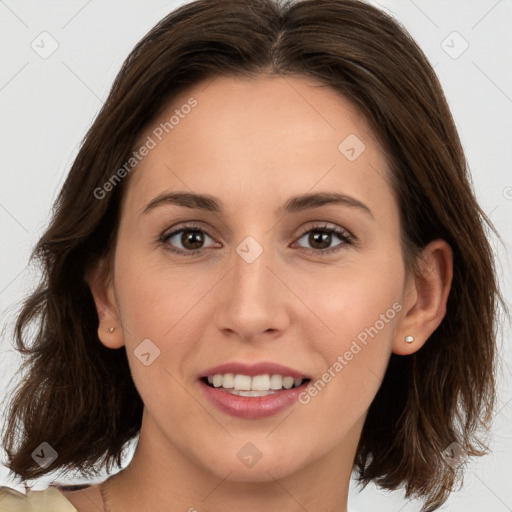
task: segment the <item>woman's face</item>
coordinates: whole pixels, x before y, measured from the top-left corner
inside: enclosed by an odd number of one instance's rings
[[[123,203],[115,257],[112,298],[119,318],[134,381],[146,407],[140,441],[156,459],[173,456],[218,477],[241,481],[263,481],[281,478],[321,461],[336,465],[343,458],[352,463],[365,416],[384,375],[411,288],[402,257],[398,206],[388,180],[389,170],[380,148],[360,114],[334,91],[308,78],[261,77],[257,79],[219,78],[197,86],[176,98],[139,139],[149,149],[132,173]],[[218,365],[276,363],[289,369],[254,368],[256,375],[300,374],[311,379],[298,391],[278,391],[265,398],[236,396],[219,388],[210,388],[200,379]],[[218,204],[214,211],[190,199],[179,205],[168,194],[206,194]],[[339,201],[291,200],[316,194],[340,194]],[[234,381],[268,388],[267,378],[249,379],[251,374]],[[242,367],[226,368],[219,372],[245,375]]]

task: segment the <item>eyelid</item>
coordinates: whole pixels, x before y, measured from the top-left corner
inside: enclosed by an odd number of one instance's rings
[[[164,230],[158,239],[161,241],[165,238],[167,238],[172,235],[179,231],[186,230],[195,230],[203,232],[211,238],[213,239],[217,238],[221,238],[220,234],[213,228],[209,225],[207,225],[201,221],[196,221],[192,220],[190,221],[186,221],[180,222]],[[210,234],[212,231],[213,235]]]
[[[325,221],[319,222],[315,221],[313,225],[307,226],[302,230],[300,235],[294,240],[293,245],[297,244],[300,239],[308,233],[312,231],[324,231],[333,234],[340,239],[341,242],[333,247],[325,249],[311,249],[299,246],[310,255],[317,256],[326,257],[337,253],[347,246],[351,246],[355,245],[355,238],[350,231],[343,227],[336,224],[332,224]]]
[[[171,248],[168,240],[177,234],[184,231],[199,231],[215,241],[214,237],[209,234],[205,227],[197,223],[197,221],[185,221],[172,226],[167,229],[159,236],[158,241],[166,246],[166,249],[178,254],[190,256],[198,253],[204,251],[205,248],[203,248],[192,250],[186,250]]]
[[[331,223],[324,221],[312,221],[313,225],[308,225],[307,227],[303,228],[300,235],[297,236],[300,238],[305,234],[313,230],[322,230],[331,231],[336,233],[343,234],[347,238],[351,239],[355,238],[350,231],[343,227],[336,224]]]

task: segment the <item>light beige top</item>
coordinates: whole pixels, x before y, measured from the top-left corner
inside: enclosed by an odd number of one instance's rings
[[[0,488],[0,512],[78,512],[76,508],[72,505],[56,487],[52,486],[43,491],[33,491],[29,490],[26,495],[14,489],[5,486]]]

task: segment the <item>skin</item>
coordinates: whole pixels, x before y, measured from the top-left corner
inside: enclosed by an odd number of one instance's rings
[[[309,78],[262,76],[253,79],[217,78],[180,94],[140,138],[142,144],[159,123],[193,96],[199,104],[145,157],[131,176],[124,199],[112,274],[107,275],[101,264],[88,278],[100,318],[98,334],[102,343],[113,350],[125,345],[132,375],[145,406],[139,442],[131,465],[106,484],[111,510],[191,510],[214,512],[238,509],[253,512],[264,510],[345,512],[354,457],[367,411],[381,384],[391,353],[407,356],[420,348],[443,319],[452,276],[452,251],[446,242],[436,239],[423,250],[422,275],[415,276],[406,270],[400,245],[399,207],[388,181],[389,169],[380,147],[361,115],[341,95]],[[389,320],[308,404],[297,403],[275,416],[254,420],[234,418],[218,410],[201,394],[196,375],[209,367],[229,361],[275,361],[319,379],[365,328],[372,326],[397,302],[402,310]],[[372,212],[352,206],[331,204],[287,214],[274,212],[292,196],[321,191],[344,193],[365,204]],[[167,204],[143,213],[148,203],[163,192],[178,191],[212,194],[225,206],[223,214]],[[200,254],[189,256],[172,253],[159,239],[162,233],[177,230],[190,220],[206,231]],[[335,235],[322,244],[308,238],[318,221],[351,232],[353,244],[344,243]],[[101,502],[97,486],[66,495],[81,510],[96,510],[91,501]],[[250,264],[240,257],[235,248],[249,235],[264,248],[260,256]],[[148,337],[162,351],[150,366],[142,365],[133,352]],[[365,150],[352,162],[337,147],[351,133],[365,144]],[[261,460],[247,468],[236,454],[249,441],[261,451]],[[186,251],[188,247],[179,234],[165,243]],[[322,247],[340,249],[320,257]],[[414,344],[403,341],[406,335],[415,335]],[[105,330],[116,325],[113,334]]]

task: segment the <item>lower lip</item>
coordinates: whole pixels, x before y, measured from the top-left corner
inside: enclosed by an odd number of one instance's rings
[[[309,381],[304,382],[301,386],[287,390],[280,391],[276,393],[260,397],[246,397],[235,395],[217,388],[208,386],[204,381],[200,380],[200,385],[208,399],[218,408],[225,413],[236,417],[248,419],[256,419],[268,417],[277,414],[291,406],[298,401],[298,395],[304,391]]]

